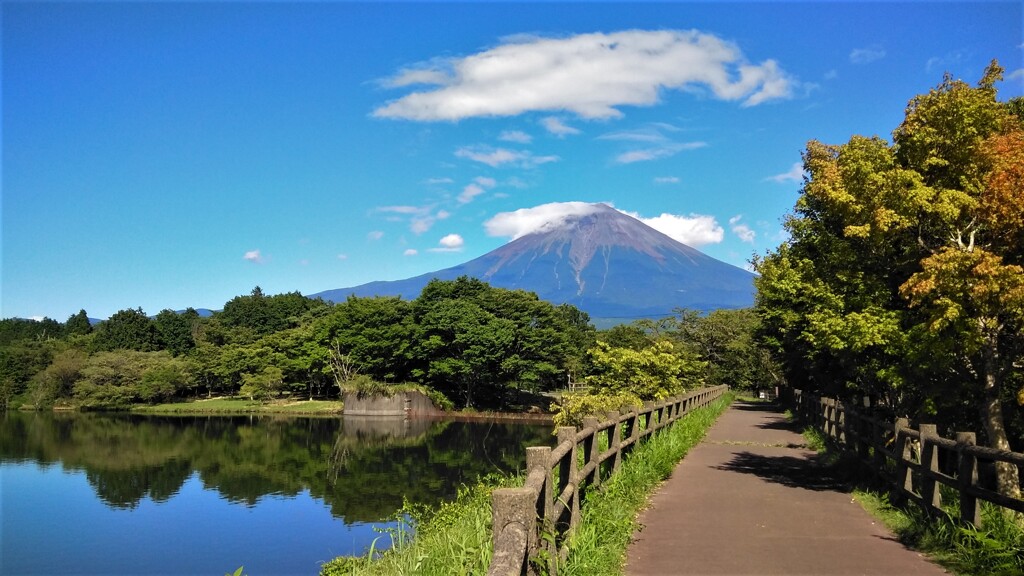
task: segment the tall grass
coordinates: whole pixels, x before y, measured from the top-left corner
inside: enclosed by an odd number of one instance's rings
[[[400,527],[382,533],[371,548],[359,557],[340,557],[322,565],[321,576],[366,575],[378,575],[385,576],[411,574],[430,576],[470,575],[485,574],[492,556],[491,529],[492,518],[491,493],[494,489],[521,484],[522,478],[491,475],[482,479],[474,486],[459,490],[457,498],[451,502],[443,503],[435,509],[407,504],[396,515]]]
[[[964,524],[958,520],[959,510],[954,495],[950,494],[951,504],[942,515],[929,515],[917,506],[894,506],[886,494],[861,488],[854,491],[854,497],[867,511],[880,520],[906,545],[926,553],[942,566],[959,576],[1018,576],[1024,573],[1024,531],[1019,516],[1009,515],[1001,508],[988,503],[981,503],[983,529]]]

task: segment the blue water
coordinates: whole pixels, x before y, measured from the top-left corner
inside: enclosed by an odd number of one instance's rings
[[[391,546],[385,530],[394,529],[403,500],[430,506],[454,497],[460,487],[484,474],[512,472],[522,467],[526,446],[550,442],[550,428],[500,424],[448,422],[394,423],[370,420],[201,417],[182,418],[117,415],[0,413],[0,574],[198,574],[220,576],[241,567],[250,576],[318,573],[322,563],[341,555],[357,555]]]
[[[375,529],[395,526],[391,522],[347,524],[342,518],[334,518],[323,501],[310,497],[307,490],[294,497],[271,495],[260,498],[254,506],[230,504],[215,490],[205,489],[197,474],[193,474],[173,497],[159,504],[146,496],[134,509],[114,509],[98,500],[83,471],[66,471],[59,465],[41,466],[34,463],[0,464],[0,515],[2,519],[0,572],[6,574],[223,574],[244,565],[246,574],[317,574],[320,564],[340,555],[367,549],[380,534]]]

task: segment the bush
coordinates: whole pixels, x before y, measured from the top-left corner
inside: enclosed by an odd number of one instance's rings
[[[555,412],[554,419],[555,426],[571,426],[580,427],[584,417],[591,416],[602,418],[609,412],[632,409],[643,405],[643,401],[637,395],[627,392],[622,392],[615,394],[592,394],[588,393],[576,394],[567,394],[563,396],[560,403],[553,403],[550,409]]]

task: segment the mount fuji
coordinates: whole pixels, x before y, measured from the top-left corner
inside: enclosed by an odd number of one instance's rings
[[[329,290],[311,296],[339,302],[350,296],[399,296],[414,299],[431,279],[452,280],[464,275],[477,278],[497,287],[533,291],[541,298],[556,304],[569,303],[588,313],[594,319],[627,319],[668,316],[678,307],[704,311],[750,307],[754,301],[753,273],[710,257],[605,204],[588,204],[484,255],[456,266],[403,280],[373,282],[354,287]]]

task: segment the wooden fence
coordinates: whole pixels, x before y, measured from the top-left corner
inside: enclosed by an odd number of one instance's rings
[[[867,402],[863,402],[863,411],[850,404],[793,390],[793,405],[798,417],[822,431],[826,436],[845,450],[855,453],[868,470],[889,485],[894,495],[901,499],[912,501],[928,511],[942,513],[942,492],[939,486],[946,486],[958,493],[961,520],[977,526],[981,525],[979,501],[986,501],[1010,510],[1024,513],[1024,500],[1006,497],[995,491],[994,469],[997,462],[1004,462],[1016,466],[1019,472],[1024,468],[1024,454],[977,446],[975,432],[957,432],[954,440],[940,436],[934,424],[922,424],[914,430],[905,417],[890,423],[874,417],[867,412]]]
[[[708,405],[727,391],[727,385],[697,390],[659,403],[648,403],[642,408],[626,413],[611,413],[607,419],[586,418],[578,431],[573,427],[557,428],[557,447],[527,447],[527,476],[522,488],[495,489],[492,496],[493,518],[493,555],[488,574],[498,576],[546,573],[555,576],[557,569],[557,559],[564,559],[567,553],[566,540],[580,520],[581,492],[585,487],[596,488],[618,469],[626,454],[650,435],[674,422],[694,409]],[[601,451],[602,443],[608,447]]]

